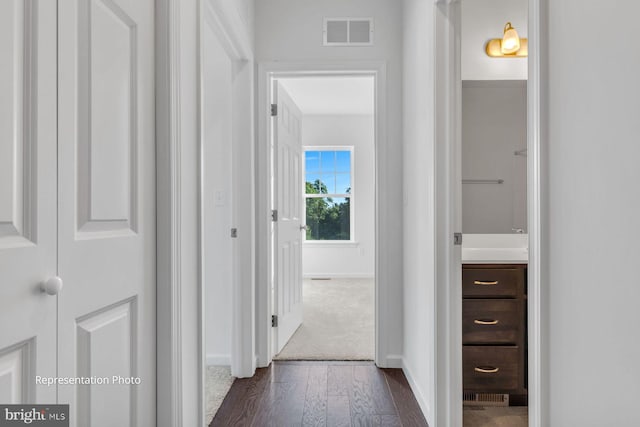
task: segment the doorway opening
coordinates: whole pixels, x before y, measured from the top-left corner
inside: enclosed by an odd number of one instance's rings
[[[251,52],[238,33],[228,30],[231,26],[221,24],[228,21],[226,13],[218,4],[212,4],[212,8],[206,8],[201,28],[200,59],[200,141],[197,153],[184,153],[196,158],[199,166],[197,173],[197,193],[189,193],[197,198],[199,240],[198,263],[199,270],[197,298],[200,304],[198,318],[200,328],[197,332],[199,358],[199,401],[203,424],[209,424],[219,408],[234,379],[252,376],[255,370],[255,357],[251,321],[243,316],[251,312],[245,308],[253,305],[254,259],[252,252],[254,245],[253,225],[254,219],[253,124],[253,86],[254,72]]]
[[[273,353],[276,360],[375,360],[375,125],[375,82],[373,76],[290,76],[273,78],[272,104],[277,105],[272,115],[272,209],[277,212],[277,220],[272,223],[274,282],[272,299],[277,317]],[[293,141],[289,137],[298,138],[299,147],[292,148]],[[300,210],[288,214],[288,206]],[[286,227],[293,229],[292,236],[287,234]],[[300,253],[295,253],[299,243]]]
[[[506,424],[515,427],[528,427],[527,269],[528,263],[527,175],[527,56],[507,58],[505,63],[499,63],[478,47],[484,40],[484,35],[490,28],[508,25],[517,28],[522,39],[527,37],[527,0],[521,0],[489,5],[484,2],[463,1],[461,5],[461,54],[460,130],[461,197],[460,212],[463,237],[461,259],[462,293],[462,369],[463,427]]]
[[[268,124],[269,145],[268,156],[270,182],[268,205],[272,215],[268,230],[269,292],[263,297],[268,301],[271,324],[268,330],[258,328],[258,347],[261,332],[266,332],[268,359],[289,360],[376,360],[377,283],[376,279],[376,198],[376,145],[378,130],[376,115],[376,87],[379,77],[376,71],[310,72],[289,71],[267,73],[268,98],[272,114]],[[258,294],[258,305],[265,302]]]
[[[204,387],[204,413],[206,426],[211,422],[233,382],[232,371],[233,291],[235,276],[234,265],[236,244],[230,235],[230,229],[235,226],[234,205],[233,123],[233,110],[227,107],[233,103],[234,63],[213,31],[207,24],[203,29],[202,67],[204,71],[202,85],[202,131],[201,164],[202,255],[203,309],[203,345],[205,364],[203,375]]]
[[[466,427],[503,424],[518,427],[536,425],[537,357],[536,337],[538,322],[535,313],[538,286],[536,270],[539,262],[535,251],[530,251],[530,232],[534,250],[539,238],[536,165],[528,157],[529,151],[536,157],[535,105],[536,74],[532,86],[528,76],[535,67],[530,65],[527,56],[497,59],[488,56],[479,46],[484,46],[487,32],[496,27],[516,27],[525,47],[530,21],[528,0],[488,4],[464,0],[448,10],[452,33],[460,36],[461,44],[449,49],[449,62],[457,73],[446,80],[453,85],[454,108],[448,113],[456,124],[453,141],[456,177],[454,181],[456,196],[450,212],[455,219],[456,229],[462,232],[462,249],[454,259],[452,277],[456,291],[450,304],[452,329],[461,332],[452,349],[461,366],[461,376],[452,381],[456,413],[462,415],[461,424]]]

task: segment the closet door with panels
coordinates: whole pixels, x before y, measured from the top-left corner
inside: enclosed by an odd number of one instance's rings
[[[35,376],[56,377],[56,296],[41,291],[41,284],[57,276],[56,229],[57,225],[56,196],[56,7],[54,1],[2,0],[0,4],[0,404],[56,403],[56,387],[36,385]]]
[[[155,268],[154,29],[154,0],[65,0],[58,2],[58,136],[59,274],[66,283],[58,302],[59,376],[106,377],[111,385],[59,386],[59,401],[71,404],[76,426],[155,426]]]
[[[71,426],[155,426],[155,296],[155,159],[154,110],[154,0],[1,0],[0,5],[0,403],[69,403]],[[55,378],[92,377],[106,379],[106,384],[43,386],[36,384],[36,376]]]

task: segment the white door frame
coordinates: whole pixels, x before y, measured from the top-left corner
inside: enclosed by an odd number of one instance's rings
[[[182,142],[180,132],[180,65],[179,47],[181,37],[180,12],[180,0],[157,0],[155,28],[156,47],[156,191],[157,219],[156,253],[157,319],[156,329],[157,369],[156,394],[157,400],[156,419],[159,427],[181,426],[183,421],[182,408],[183,397],[182,376],[182,314],[181,305],[182,293],[180,245],[181,225],[181,212],[180,187]]]
[[[156,0],[156,108],[157,224],[157,426],[187,426],[204,424],[204,370],[206,364],[203,321],[204,317],[202,271],[202,143],[201,139],[202,39],[201,31],[207,24],[213,29],[236,67],[233,91],[233,145],[234,171],[244,171],[241,177],[234,175],[235,191],[247,197],[234,197],[235,224],[238,229],[237,254],[234,270],[235,285],[233,292],[232,368],[235,375],[242,377],[252,376],[255,370],[253,310],[241,309],[254,306],[254,269],[245,267],[254,265],[254,188],[253,165],[254,129],[253,102],[254,72],[251,42],[242,31],[244,24],[237,12],[226,3],[209,0]]]
[[[436,14],[435,26],[436,66],[436,138],[437,214],[436,311],[437,327],[436,350],[436,422],[438,426],[462,427],[462,407],[461,272],[461,249],[454,247],[452,233],[461,230],[460,181],[461,87],[461,50],[460,46],[461,26],[460,0],[435,0]],[[547,291],[543,285],[548,265],[543,236],[547,229],[543,208],[546,206],[544,181],[545,163],[545,152],[542,140],[541,109],[541,47],[542,43],[541,0],[529,0],[528,29],[529,40],[527,113],[528,181],[528,224],[529,246],[528,281],[529,427],[542,427],[548,425],[548,393],[546,381],[548,365],[543,355],[548,347]]]
[[[271,78],[282,77],[373,76],[375,80],[375,139],[374,143],[375,171],[375,280],[375,363],[381,367],[399,367],[400,360],[390,360],[386,344],[388,340],[387,318],[389,311],[386,306],[389,283],[386,263],[379,263],[380,247],[385,242],[384,226],[380,224],[379,187],[378,182],[381,170],[385,168],[384,156],[377,155],[386,145],[386,61],[359,61],[339,62],[327,61],[281,62],[263,62],[258,64],[258,98],[257,102],[258,128],[256,159],[257,172],[256,189],[257,202],[256,239],[257,248],[256,305],[256,342],[258,366],[265,367],[271,363],[273,355],[271,317],[273,313],[270,278],[273,274],[271,263],[272,251],[270,240],[271,211],[271,187],[270,137],[271,133],[270,104]]]

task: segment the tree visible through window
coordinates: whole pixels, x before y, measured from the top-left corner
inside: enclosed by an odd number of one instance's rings
[[[353,196],[351,179],[352,157],[352,148],[326,150],[320,149],[311,149],[305,150],[305,189],[306,223],[308,227],[306,234],[306,241],[330,241],[351,240],[351,200]]]

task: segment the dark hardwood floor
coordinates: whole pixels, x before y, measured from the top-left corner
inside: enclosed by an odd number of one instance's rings
[[[235,381],[213,420],[210,426],[271,426],[278,427],[301,426],[319,426],[336,427],[346,426],[413,427],[428,426],[404,375],[400,369],[380,369],[370,362],[273,362],[269,368],[258,369],[254,377]]]

